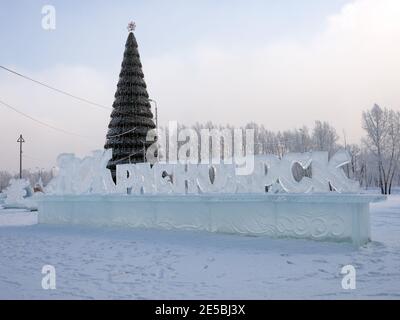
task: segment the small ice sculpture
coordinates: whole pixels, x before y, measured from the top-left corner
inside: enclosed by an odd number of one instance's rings
[[[5,204],[9,206],[16,204],[20,204],[24,201],[24,197],[28,194],[26,189],[31,186],[30,185],[29,181],[28,181],[24,179],[11,179],[8,187],[5,191],[6,196],[7,196],[5,200]]]
[[[4,207],[9,208],[19,208],[30,209],[32,210],[37,209],[37,203],[36,201],[39,195],[32,196],[33,193],[29,181],[24,179],[11,179],[10,184],[4,192],[6,196],[4,203]]]

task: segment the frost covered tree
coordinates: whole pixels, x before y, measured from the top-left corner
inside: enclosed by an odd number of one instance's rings
[[[315,126],[312,135],[313,144],[315,150],[323,151],[327,151],[331,154],[337,150],[337,144],[338,136],[334,127],[332,127],[328,122],[315,121]]]
[[[9,172],[5,171],[0,171],[0,192],[2,192],[8,186],[11,179],[12,179],[12,176]]]
[[[108,131],[105,149],[112,149],[112,158],[109,162],[107,168],[111,170],[113,177],[115,180],[116,166],[118,164],[146,162],[146,150],[153,142],[145,140],[149,130],[155,128],[150,103],[139,54],[137,42],[131,28],[126,42],[124,55],[116,93]]]
[[[364,144],[368,150],[372,153],[376,160],[378,172],[379,186],[383,194],[389,194],[391,193],[394,180],[398,171],[400,158],[400,113],[386,108],[384,109],[377,105],[373,105],[375,106],[370,110],[363,112],[363,129],[367,132],[367,136],[364,140]]]

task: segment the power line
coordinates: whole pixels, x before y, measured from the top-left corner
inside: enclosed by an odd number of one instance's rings
[[[89,137],[80,135],[54,126],[48,124],[30,116],[27,114],[4,102],[0,100],[0,104],[27,118],[41,125],[66,134],[76,136],[81,138],[85,138],[86,139],[91,137]]]
[[[133,132],[138,128],[136,127],[134,128],[129,130],[121,134],[119,134],[111,136],[107,135],[106,138],[108,139],[112,138],[116,138],[127,134]]]
[[[42,125],[52,129],[55,130],[62,132],[66,134],[77,136],[83,138],[90,138],[92,137],[85,136],[75,133],[67,131],[61,128],[55,127],[46,123],[43,122],[25,113],[6,103],[5,102],[0,100],[0,104],[29,119]],[[111,136],[107,136],[107,139],[119,137],[135,131],[136,131],[137,127],[134,127],[134,128],[120,134],[115,135]]]
[[[57,92],[61,94],[65,95],[80,101],[83,102],[87,103],[93,106],[107,110],[111,110],[112,108],[96,103],[84,98],[79,97],[63,90],[54,87],[40,81],[34,79],[15,71],[0,65],[0,68],[8,72],[35,83]]]
[[[142,152],[140,151],[133,153],[126,157],[118,160],[119,161],[115,161],[115,163],[119,163],[127,159],[128,159],[133,156],[138,154],[142,154]]]

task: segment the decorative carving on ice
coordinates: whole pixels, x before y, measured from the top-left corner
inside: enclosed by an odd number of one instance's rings
[[[103,195],[55,196],[45,197],[39,204],[39,222],[53,224],[73,224],[97,226],[168,229],[206,231],[213,232],[259,236],[286,237],[317,240],[322,241],[351,241],[357,246],[367,243],[371,238],[369,206],[370,202],[383,201],[385,197],[377,195],[364,195],[342,194],[331,192],[327,194],[217,194],[200,196],[196,195],[147,195],[133,196],[119,195]]]

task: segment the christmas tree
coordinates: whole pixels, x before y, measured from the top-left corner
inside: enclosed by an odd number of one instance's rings
[[[135,163],[146,162],[146,150],[154,142],[146,141],[148,131],[155,128],[150,103],[139,54],[137,41],[133,33],[135,26],[134,22],[128,25],[129,34],[126,42],[124,55],[112,112],[111,115],[111,120],[108,127],[108,131],[105,149],[112,149],[112,158],[106,167],[111,170],[114,181],[116,172],[116,165],[130,163]]]

